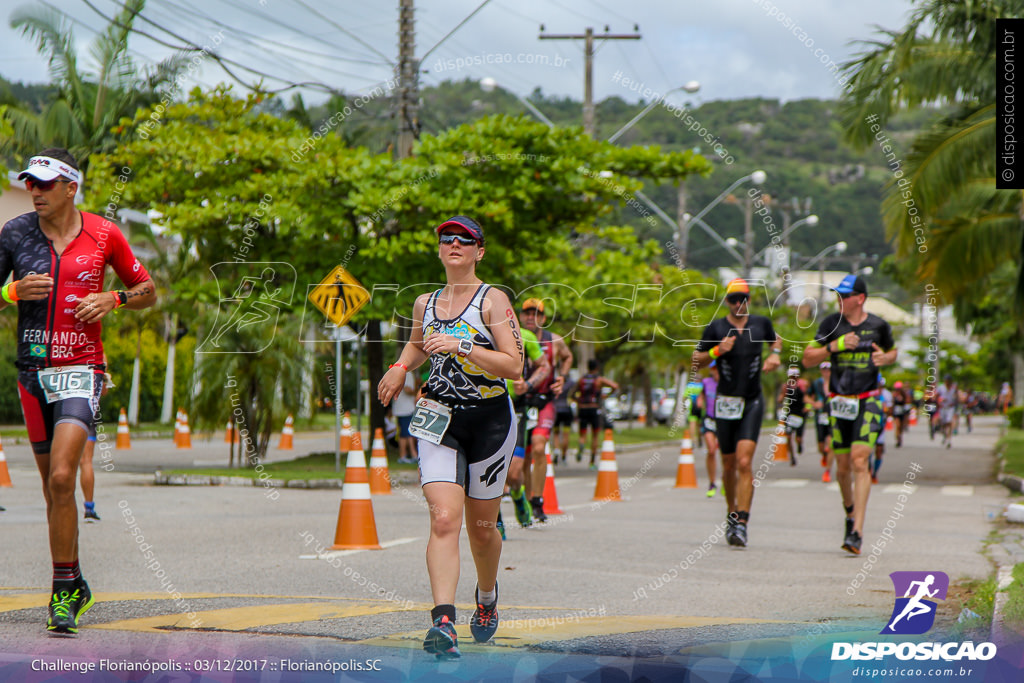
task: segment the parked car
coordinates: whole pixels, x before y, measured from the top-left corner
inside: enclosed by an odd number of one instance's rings
[[[652,402],[652,409],[654,413],[654,419],[660,424],[668,424],[673,418],[676,408],[676,401],[677,391],[674,387],[666,390],[662,389],[656,389],[658,398]]]

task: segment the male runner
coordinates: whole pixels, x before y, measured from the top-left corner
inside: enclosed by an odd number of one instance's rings
[[[586,429],[591,428],[591,438],[590,469],[596,469],[596,458],[602,420],[601,403],[601,389],[606,386],[617,392],[621,389],[619,385],[613,381],[602,376],[599,371],[599,362],[595,359],[589,359],[588,364],[588,371],[578,382],[573,394],[577,404],[577,413],[579,437],[579,442],[576,457],[577,462],[581,461],[584,450]]]
[[[556,415],[553,430],[552,440],[554,444],[553,455],[555,461],[559,459],[564,464],[567,458],[571,431],[575,417],[569,399],[576,384],[572,380],[566,377],[561,391],[556,395],[555,400]]]
[[[958,401],[958,389],[950,374],[945,374],[943,383],[937,387],[936,394],[939,411],[939,421],[943,437],[942,444],[951,449],[952,436]]]
[[[780,390],[777,400],[780,407],[780,419],[784,422],[790,458],[791,466],[796,466],[797,462],[796,454],[802,454],[804,425],[806,408],[806,394],[800,384],[800,370],[795,367],[790,367],[787,372],[787,381]]]
[[[533,521],[529,499],[524,486],[524,463],[531,431],[536,428],[538,421],[538,410],[527,406],[526,397],[532,387],[537,386],[551,376],[551,366],[534,333],[524,328],[521,332],[525,353],[524,366],[522,376],[515,380],[506,380],[517,419],[517,438],[506,482],[509,493],[514,505],[516,519],[522,527],[530,526]],[[504,538],[505,528],[499,511],[499,526]]]
[[[728,529],[725,537],[731,546],[746,547],[748,537],[747,530],[754,488],[751,464],[765,410],[761,386],[761,371],[770,372],[779,367],[782,342],[768,317],[748,314],[749,286],[744,279],[736,279],[727,284],[725,300],[729,309],[728,315],[713,321],[707,326],[694,354],[695,361],[701,368],[715,360],[719,371],[719,382],[715,405],[717,435],[723,463],[723,483],[727,504]],[[770,346],[771,354],[762,362],[762,354],[764,346]]]
[[[912,402],[910,395],[902,382],[898,381],[894,383],[892,393],[892,414],[894,422],[894,428],[896,435],[896,448],[902,447],[903,435],[907,428]]]
[[[831,430],[828,411],[828,386],[831,376],[831,362],[825,361],[819,365],[821,376],[812,382],[812,391],[813,395],[812,404],[815,411],[815,415],[818,449],[821,456],[821,464],[824,469],[822,481],[828,484],[831,480],[831,470],[834,457],[831,444]]]
[[[156,300],[155,286],[118,228],[100,216],[78,211],[73,202],[81,180],[77,162],[67,150],[51,148],[30,159],[27,168],[19,176],[31,194],[35,210],[8,221],[0,231],[0,283],[13,274],[14,279],[0,290],[5,303],[18,303],[18,388],[29,437],[43,484],[53,568],[53,582],[46,629],[58,633],[77,633],[78,619],[95,602],[79,566],[78,525],[75,491],[78,469],[90,427],[94,424],[105,369],[101,336],[101,320],[120,306],[136,310],[151,306]],[[111,265],[128,291],[101,291],[106,266]]]
[[[562,337],[542,328],[546,321],[543,301],[531,297],[522,304],[521,319],[523,329],[532,331],[536,336],[553,370],[552,374],[528,391],[526,398],[527,406],[538,408],[538,424],[530,437],[528,459],[524,464],[532,468],[528,481],[533,516],[542,523],[548,518],[543,511],[543,494],[547,468],[545,450],[554,425],[556,412],[554,398],[561,391],[573,361],[573,355]]]
[[[709,487],[706,494],[710,499],[716,492],[716,479],[718,442],[716,432],[717,428],[715,419],[714,404],[717,394],[719,375],[716,362],[712,361],[709,366],[709,376],[701,379],[701,393],[698,398],[703,414],[700,426],[700,430],[706,449],[706,455],[705,462],[709,478]]]
[[[879,368],[894,362],[897,356],[890,325],[879,317],[864,310],[867,288],[863,278],[852,274],[843,278],[835,290],[839,296],[839,311],[826,317],[819,327],[815,340],[806,347],[803,356],[804,367],[812,367],[830,358],[832,373],[829,385],[829,407],[833,449],[837,460],[837,477],[846,514],[843,548],[852,554],[860,554],[866,507],[870,492],[871,476],[868,468],[870,455],[879,434],[884,427],[884,418],[879,393]]]

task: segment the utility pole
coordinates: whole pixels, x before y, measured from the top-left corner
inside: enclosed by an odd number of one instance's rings
[[[585,133],[591,137],[596,137],[596,113],[593,98],[593,64],[595,35],[592,27],[587,27],[584,34],[546,34],[542,32],[538,38],[542,40],[584,40],[585,67],[584,84],[583,124]],[[610,34],[606,25],[604,34],[596,37],[600,40],[638,40],[642,37],[639,33],[629,34]],[[634,31],[638,30],[638,26],[634,26]]]
[[[678,248],[678,267],[683,268],[687,266],[688,252],[689,230],[689,222],[686,217],[687,193],[685,180],[681,177],[678,182],[677,195],[677,209],[678,239],[677,250]]]
[[[418,108],[418,81],[419,61],[414,57],[415,39],[414,0],[399,0],[399,60],[396,66],[396,76],[398,83],[397,115],[399,124],[396,154],[399,159],[410,157],[412,146],[419,133]]]

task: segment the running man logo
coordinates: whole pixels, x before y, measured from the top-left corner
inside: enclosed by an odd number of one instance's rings
[[[298,275],[290,264],[281,262],[222,262],[210,267],[220,291],[220,304],[216,323],[212,331],[197,347],[196,353],[258,353],[268,348],[276,333],[281,309],[291,304]]]
[[[890,577],[894,585],[896,597],[894,608],[888,624],[880,633],[887,634],[917,635],[925,633],[933,627],[937,606],[936,600],[945,600],[949,584],[948,576],[944,572],[935,571],[913,572],[891,572]]]
[[[370,294],[363,285],[339,264],[307,295],[310,302],[326,316],[329,321],[340,327],[353,317],[370,299]]]

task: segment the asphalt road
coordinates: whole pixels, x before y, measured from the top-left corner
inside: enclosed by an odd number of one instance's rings
[[[595,473],[574,461],[557,468],[558,497],[565,513],[542,528],[509,529],[499,580],[503,624],[492,645],[471,645],[467,625],[475,582],[467,543],[462,543],[459,619],[465,657],[444,675],[469,680],[488,672],[583,671],[603,663],[623,667],[677,665],[679,657],[700,656],[694,666],[716,667],[707,655],[717,652],[725,676],[755,641],[802,635],[809,648],[836,633],[861,630],[877,633],[893,608],[892,571],[944,571],[952,581],[989,576],[991,569],[980,550],[1008,493],[993,480],[998,419],[982,418],[973,434],[958,436],[948,451],[929,440],[922,424],[910,433],[902,450],[890,446],[868,507],[864,554],[856,558],[842,551],[843,513],[836,484],[824,484],[812,442],[797,466],[765,460],[771,439],[762,436],[755,470],[763,464],[765,479],[755,495],[747,549],[726,547],[719,530],[726,511],[723,497],[707,498],[702,450],[697,452],[699,488],[673,489],[678,451],[675,446],[620,454],[618,461],[623,502],[594,503]],[[49,564],[42,496],[27,446],[5,445],[15,488],[0,490],[0,529],[6,553],[0,571],[0,681],[23,674],[34,658],[189,661],[247,658],[275,662],[250,677],[276,681],[296,673],[279,660],[333,662],[380,659],[365,679],[413,678],[442,671],[418,648],[429,621],[429,588],[423,557],[429,525],[420,489],[410,483],[372,501],[382,551],[331,552],[340,499],[338,490],[266,490],[261,488],[156,486],[145,469],[196,462],[219,465],[226,461],[225,445],[218,440],[182,453],[163,443],[136,440],[130,453],[115,454],[113,472],[97,472],[97,508],[104,521],[80,526],[81,564],[98,600],[76,638],[55,638],[44,633]],[[330,436],[298,434],[297,451],[330,449]],[[247,680],[248,674],[216,672],[212,680]],[[873,562],[868,562],[872,542],[881,545]],[[511,504],[504,503],[505,520],[514,520]]]

